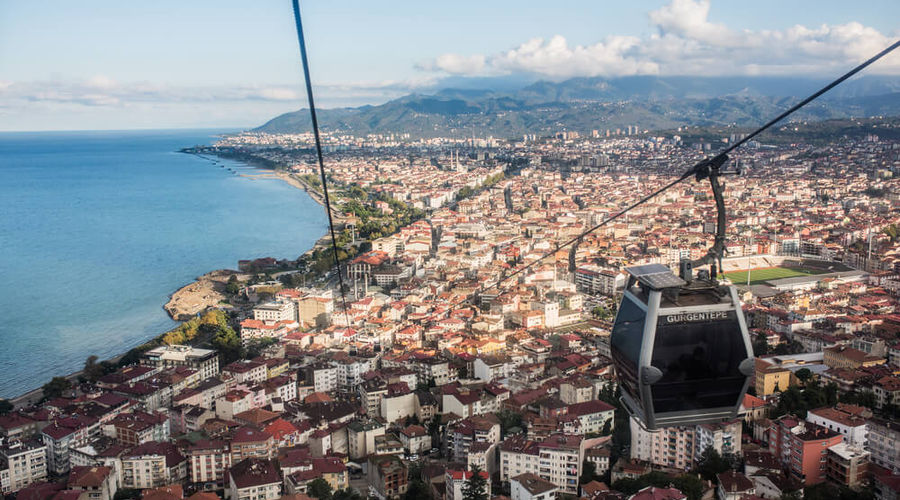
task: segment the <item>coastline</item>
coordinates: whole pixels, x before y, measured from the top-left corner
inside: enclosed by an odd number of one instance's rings
[[[193,281],[183,286],[171,294],[168,301],[163,307],[172,319],[178,321],[185,321],[203,312],[227,299],[224,290],[228,279],[233,275],[242,276],[242,272],[229,269],[217,269],[208,272],[198,277]],[[263,174],[253,177],[278,179],[298,189],[305,191],[310,198],[324,208],[324,197],[311,186],[301,179],[290,173],[275,170],[272,174]],[[327,232],[301,255],[311,254],[318,246],[330,243],[322,240],[330,238]]]
[[[241,276],[246,273],[231,269],[215,269],[199,276],[193,281],[182,286],[170,294],[166,303],[162,306],[172,320],[182,323],[218,305],[227,298],[224,292],[227,281],[233,275]],[[310,198],[324,208],[324,197],[310,185],[292,174],[272,169],[271,172],[252,177],[279,179],[295,188],[305,191]],[[38,387],[22,394],[6,399],[17,408],[37,404],[43,397],[42,387]],[[111,357],[104,361],[117,363],[130,352],[158,341],[171,330],[157,334],[126,351]],[[299,255],[308,255],[321,245],[329,236],[327,231],[312,246]],[[64,375],[53,375],[53,377],[61,377],[75,382],[84,370],[78,370]],[[236,158],[225,158],[264,170],[270,169],[270,167],[257,165]]]

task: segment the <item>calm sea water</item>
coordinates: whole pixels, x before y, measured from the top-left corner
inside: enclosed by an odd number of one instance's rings
[[[312,246],[328,227],[323,209],[301,191],[275,179],[254,179],[238,175],[262,172],[233,161],[222,162],[234,172],[196,156],[176,152],[179,148],[214,141],[213,131],[145,131],[137,132],[0,133],[0,371],[0,397],[14,396],[43,385],[50,377],[80,370],[87,356],[94,354],[105,360],[175,326],[162,308],[169,294],[201,274],[217,268],[235,268],[239,259],[262,257],[295,258]]]

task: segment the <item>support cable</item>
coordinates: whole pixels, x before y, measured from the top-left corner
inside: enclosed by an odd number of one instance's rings
[[[344,283],[340,263],[330,200],[326,177],[319,129],[313,94],[306,47],[302,26],[299,4],[299,0],[292,0],[294,16],[299,44],[312,125],[319,170],[323,191],[331,238],[334,264],[338,277],[342,304],[347,328],[351,328],[344,289]]]

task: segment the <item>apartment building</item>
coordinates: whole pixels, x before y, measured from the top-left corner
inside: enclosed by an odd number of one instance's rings
[[[272,324],[283,321],[297,321],[297,312],[295,302],[288,300],[278,300],[257,305],[253,309],[253,319],[268,324]]]
[[[635,417],[631,417],[629,425],[631,430],[631,459],[644,461],[652,464],[684,470],[688,470],[692,466],[695,453],[695,427],[667,427],[653,432],[647,431]]]
[[[7,495],[16,492],[30,484],[46,480],[48,473],[47,446],[38,441],[16,441],[0,448],[0,494]]]
[[[891,471],[895,474],[900,474],[900,422],[886,420],[879,418],[873,418],[869,420],[867,442],[871,457],[872,462]]]
[[[450,442],[450,449],[454,458],[460,460],[464,459],[467,455],[472,444],[475,443],[500,443],[501,427],[498,421],[492,416],[475,416],[467,418],[457,423],[449,434]]]
[[[800,419],[790,415],[772,421],[769,431],[769,447],[793,477],[807,486],[824,482],[826,475],[827,449],[842,442],[842,436],[835,431]]]
[[[102,466],[90,466],[86,467],[73,467],[69,475],[66,485],[68,490],[82,492],[78,498],[86,500],[113,500],[116,494],[118,487],[117,475],[114,468]]]
[[[852,445],[862,447],[866,445],[868,432],[867,421],[859,412],[858,407],[849,407],[845,405],[839,405],[835,407],[826,407],[809,410],[806,419],[807,421],[836,432],[842,436],[843,442]]]
[[[216,489],[224,486],[226,478],[225,473],[231,466],[231,454],[228,442],[223,440],[198,440],[186,449],[187,458],[189,462],[190,481],[202,489]]]
[[[859,446],[841,443],[828,448],[826,459],[826,478],[831,482],[840,485],[855,488],[863,484],[867,478],[870,453]]]
[[[200,372],[199,378],[203,380],[219,374],[218,352],[214,350],[197,348],[184,345],[167,345],[148,350],[142,356],[140,361],[142,365],[160,368],[168,368],[185,366]]]
[[[168,417],[163,414],[156,414],[137,410],[133,412],[121,414],[103,426],[103,434],[113,438],[125,446],[136,446],[147,442],[156,441],[162,442],[169,439],[170,431],[170,425]]]
[[[235,464],[228,472],[229,482],[226,497],[230,500],[274,500],[282,496],[282,481],[277,468],[271,460],[249,458]]]
[[[584,265],[576,269],[575,274],[575,283],[578,290],[585,293],[612,296],[620,289],[624,287],[625,281],[624,275],[616,271],[608,269],[604,269],[594,265]]]
[[[188,462],[178,451],[174,444],[166,443],[151,442],[140,445],[121,457],[121,487],[126,488],[138,489],[157,488],[169,484],[181,482],[187,478]]]
[[[528,473],[534,474],[558,487],[561,493],[574,495],[578,493],[578,479],[581,473],[581,465],[584,457],[583,440],[581,436],[569,436],[561,434],[554,434],[542,441],[531,441],[522,436],[511,437],[500,443],[500,469],[501,481],[508,481],[513,477]]]

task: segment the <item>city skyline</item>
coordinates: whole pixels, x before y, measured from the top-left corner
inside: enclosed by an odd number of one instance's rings
[[[410,93],[426,93],[475,78],[482,85],[588,76],[661,75],[834,75],[880,50],[899,35],[888,19],[895,19],[899,7],[890,2],[872,2],[861,8],[837,2],[778,4],[766,1],[750,7],[690,0],[677,0],[633,6],[581,2],[564,9],[537,8],[506,3],[446,7],[399,4],[388,10],[358,2],[338,5],[303,4],[316,95],[324,108],[376,104]],[[289,4],[268,4],[250,11],[237,3],[177,5],[171,2],[137,6],[102,2],[83,12],[62,2],[48,7],[13,2],[0,9],[0,130],[40,130],[256,126],[275,115],[303,107],[302,78]],[[893,56],[867,70],[872,74],[898,74],[900,57]]]

